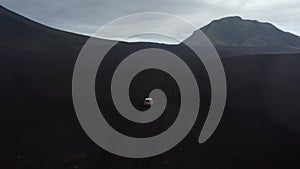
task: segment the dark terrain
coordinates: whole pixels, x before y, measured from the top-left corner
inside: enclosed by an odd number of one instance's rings
[[[36,23],[0,7],[0,17],[1,21],[0,32],[1,41],[0,46],[0,114],[0,129],[2,136],[0,142],[0,168],[15,169],[21,168],[56,169],[85,169],[118,168],[127,169],[138,168],[142,169],[153,168],[189,168],[217,169],[221,168],[256,169],[260,168],[265,169],[299,168],[300,138],[300,88],[300,56],[295,49],[300,46],[299,37],[277,30],[280,35],[288,38],[278,37],[283,49],[276,48],[277,52],[268,45],[259,51],[258,47],[252,46],[252,50],[245,46],[227,45],[219,46],[216,41],[212,39],[222,59],[227,78],[228,96],[225,111],[220,124],[213,136],[205,143],[199,144],[197,140],[205,119],[209,105],[210,93],[210,88],[207,75],[202,63],[187,55],[181,57],[195,73],[198,82],[201,86],[201,107],[197,121],[190,133],[181,143],[171,150],[161,155],[145,159],[131,159],[115,156],[103,150],[90,140],[81,127],[77,119],[72,102],[72,75],[75,62],[79,52],[87,37],[57,30]],[[137,77],[135,85],[144,87],[139,90],[133,86],[131,93],[134,105],[138,108],[139,100],[133,98],[143,98],[151,88],[156,87],[176,96],[177,88],[168,84],[172,82],[167,76],[158,72],[144,72],[148,75]],[[166,115],[158,120],[156,127],[143,126],[142,130],[134,125],[126,128],[126,124],[121,124],[122,119],[111,121],[112,125],[123,132],[129,134],[136,134],[140,136],[159,132],[161,127],[168,127],[172,122],[173,115]],[[182,45],[167,45],[148,43],[119,43],[117,47],[124,54],[131,50],[155,47],[186,54],[188,52]],[[101,83],[107,79],[96,79],[98,102],[102,94],[110,91],[101,91]],[[112,53],[107,57],[112,60],[117,59],[118,53]],[[112,112],[112,107],[102,106],[104,112]],[[208,28],[201,28],[210,38],[214,33],[206,32]],[[176,105],[178,97],[171,98],[170,102]],[[262,33],[257,39],[264,39],[266,34]],[[251,44],[257,44],[257,41],[249,40]],[[250,26],[247,30],[257,31]],[[109,59],[105,66],[110,67]],[[157,79],[152,83],[149,79]],[[264,54],[273,52],[277,54]],[[270,29],[276,29],[269,25]],[[175,108],[171,106],[169,111]],[[255,24],[258,28],[260,23]],[[293,50],[288,47],[292,46]]]

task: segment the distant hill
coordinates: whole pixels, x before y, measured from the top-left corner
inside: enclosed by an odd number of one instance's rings
[[[298,36],[281,30],[269,23],[264,23],[254,20],[245,20],[237,16],[227,17],[219,20],[215,20],[200,29],[205,33],[219,51],[222,51],[228,54],[228,53],[233,52],[232,55],[247,54],[259,54],[296,53],[300,53],[300,37]]]

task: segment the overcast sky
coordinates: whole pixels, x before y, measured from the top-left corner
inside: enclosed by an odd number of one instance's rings
[[[113,20],[126,15],[141,12],[163,12],[168,13],[182,17],[188,20],[199,28],[207,24],[213,20],[228,16],[240,16],[246,19],[253,19],[265,22],[270,22],[281,29],[295,34],[300,35],[300,0],[214,0],[130,0],[47,0],[0,0],[1,5],[23,15],[43,24],[53,27],[73,32],[90,35],[94,33],[99,27]]]

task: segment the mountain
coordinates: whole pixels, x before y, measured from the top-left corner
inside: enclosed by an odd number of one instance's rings
[[[263,23],[252,20],[243,20],[241,17],[235,16],[233,17],[228,17],[213,21],[200,29],[202,31],[207,35],[218,51],[221,57],[226,56],[248,55],[255,54],[277,54],[300,53],[300,37],[287,32],[284,32],[269,23]],[[0,46],[3,49],[13,49],[37,51],[41,51],[46,50],[50,52],[65,51],[78,51],[87,39],[89,37],[59,30],[49,27],[43,25],[26,18],[5,8],[0,5],[0,19],[3,24],[0,27],[0,33],[1,37]]]
[[[300,37],[298,36],[281,30],[269,23],[264,23],[254,20],[245,20],[238,16],[228,17],[213,21],[207,25],[199,29],[204,32],[212,42],[219,51],[227,52],[233,52],[234,55],[243,54],[262,54],[267,53],[271,54],[278,53],[300,53]]]

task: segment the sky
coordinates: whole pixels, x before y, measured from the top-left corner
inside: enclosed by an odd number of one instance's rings
[[[87,35],[91,35],[102,26],[114,20],[127,15],[143,12],[160,12],[172,14],[183,18],[195,25],[197,29],[202,27],[209,23],[213,20],[222,18],[228,16],[240,16],[244,19],[251,19],[265,22],[269,22],[281,29],[285,31],[300,35],[300,0],[211,0],[138,0],[53,0],[0,0],[1,5],[31,19],[49,26],[60,29],[73,32]],[[159,21],[156,17],[152,22],[164,23],[164,20]],[[182,33],[185,30],[177,30]],[[161,26],[166,27],[166,25]]]

